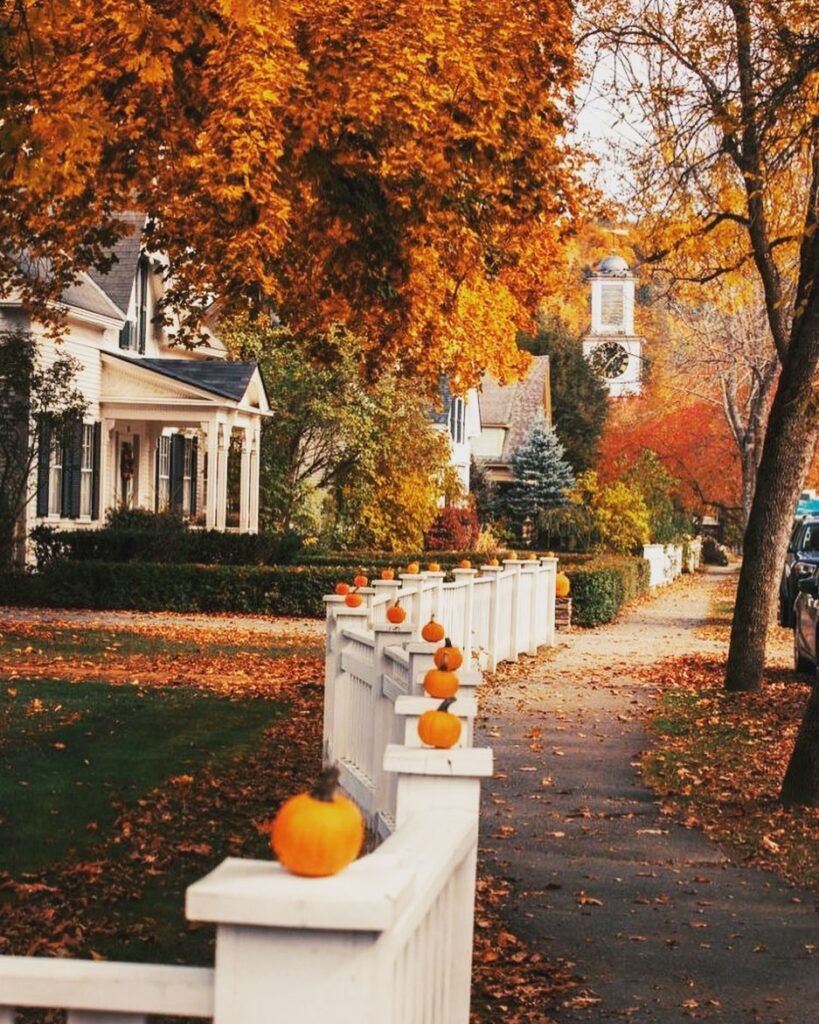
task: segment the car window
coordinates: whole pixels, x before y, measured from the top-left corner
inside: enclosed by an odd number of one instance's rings
[[[800,550],[815,552],[819,551],[819,523],[813,524],[807,526],[800,545]]]

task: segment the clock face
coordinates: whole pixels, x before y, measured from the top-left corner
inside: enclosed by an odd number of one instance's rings
[[[607,379],[615,379],[621,376],[626,371],[629,361],[629,353],[621,344],[613,341],[600,344],[595,348],[590,357],[590,361],[595,370]]]

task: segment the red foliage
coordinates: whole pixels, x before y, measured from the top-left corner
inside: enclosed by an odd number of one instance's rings
[[[480,530],[480,524],[476,513],[473,509],[447,506],[441,509],[432,526],[425,536],[425,549],[430,550],[471,550],[477,540]]]
[[[621,403],[609,418],[600,446],[599,474],[602,482],[609,482],[634,462],[645,449],[653,450],[673,476],[681,481],[680,497],[686,507],[695,512],[705,511],[708,506],[737,507],[740,503],[740,473],[738,453],[721,410],[717,405],[701,400],[660,409],[650,406],[642,400]]]

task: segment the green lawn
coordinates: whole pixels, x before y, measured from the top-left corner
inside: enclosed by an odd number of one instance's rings
[[[261,633],[256,643],[228,643],[209,639],[171,639],[166,634],[132,633],[121,630],[75,630],[64,628],[49,630],[46,637],[39,638],[26,631],[11,628],[0,633],[0,657],[18,655],[22,653],[47,653],[53,657],[96,657],[109,655],[118,658],[136,655],[199,656],[205,658],[216,655],[245,655],[275,658],[291,655],[318,656],[324,652],[322,644],[295,646],[276,645],[268,642]]]
[[[68,683],[57,680],[17,680],[0,688],[0,870],[13,874],[37,870],[66,857],[86,858],[99,836],[105,835],[123,809],[172,776],[193,774],[205,765],[214,771],[256,744],[263,729],[284,713],[286,706],[267,700],[235,701],[187,687],[112,686],[95,682]]]

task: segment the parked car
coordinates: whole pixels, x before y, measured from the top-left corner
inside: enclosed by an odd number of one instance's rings
[[[789,628],[795,626],[794,607],[798,592],[797,587],[799,581],[811,577],[819,565],[819,516],[814,515],[798,519],[794,526],[788,546],[779,589],[779,624]]]
[[[819,655],[816,651],[819,647],[819,575],[814,574],[799,580],[797,584],[797,595],[794,607],[794,667],[796,672],[815,674],[819,665]]]

